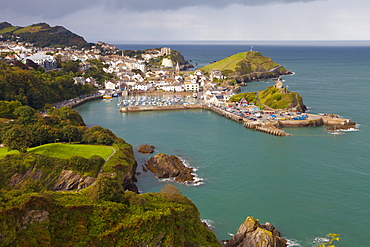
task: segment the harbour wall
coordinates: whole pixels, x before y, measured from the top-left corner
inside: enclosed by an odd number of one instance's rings
[[[203,107],[202,105],[198,104],[183,104],[182,105],[178,105],[158,106],[151,106],[153,105],[145,106],[132,106],[120,107],[120,112],[130,112],[149,111],[154,111],[171,110],[175,110],[194,109],[202,109]]]
[[[134,106],[120,107],[120,112],[126,113],[130,112],[149,111],[175,110],[198,109],[207,109],[212,111],[222,116],[232,120],[236,122],[241,122],[246,128],[277,136],[289,136],[291,135],[280,128],[287,127],[300,127],[323,126],[323,125],[330,126],[347,126],[354,127],[355,123],[348,119],[339,118],[339,117],[333,114],[328,114],[324,116],[320,115],[311,114],[307,114],[308,118],[304,120],[277,120],[273,119],[253,121],[218,107],[212,105],[196,104],[184,104],[180,105],[156,106]]]

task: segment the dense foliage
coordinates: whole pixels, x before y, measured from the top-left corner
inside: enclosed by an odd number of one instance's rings
[[[80,95],[87,94],[95,90],[95,88],[89,85],[75,84],[73,79],[74,74],[68,73],[63,70],[59,71],[46,72],[34,70],[27,70],[14,66],[13,67],[1,61],[0,62],[0,100],[13,101],[19,101],[21,104],[30,106],[36,109],[41,109],[46,103],[53,103],[67,99],[77,97]]]
[[[75,34],[61,26],[50,27],[47,23],[41,23],[35,24],[25,27],[13,27],[11,24],[2,22],[4,23],[0,23],[0,34],[2,34],[2,38],[0,40],[18,41],[32,43],[38,47],[57,46],[68,46],[89,47],[90,45],[84,39],[84,38]]]
[[[4,224],[0,224],[0,230],[3,234],[0,242],[0,246],[221,246],[212,232],[201,223],[198,210],[190,200],[183,196],[179,195],[175,199],[169,199],[158,193],[148,193],[141,195],[127,193],[123,195],[124,204],[109,201],[95,200],[83,193],[57,193],[49,192],[40,194],[28,193],[20,193],[16,191],[0,191],[0,221]]]
[[[266,90],[262,90],[258,92],[252,92],[242,93],[232,96],[228,101],[235,102],[239,102],[244,97],[248,102],[253,103],[262,108],[268,107],[275,109],[289,109],[296,108],[298,111],[305,112],[306,107],[303,103],[303,99],[298,93],[294,92],[287,91],[285,88],[281,89],[276,88],[273,86],[269,86]]]

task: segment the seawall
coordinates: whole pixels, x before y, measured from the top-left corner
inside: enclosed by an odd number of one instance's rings
[[[290,134],[285,132],[282,128],[285,127],[298,127],[329,126],[334,126],[337,128],[341,128],[354,127],[356,124],[349,119],[340,118],[336,115],[332,114],[319,115],[311,114],[305,114],[309,117],[303,120],[284,119],[286,120],[276,119],[270,119],[260,120],[254,121],[243,117],[218,107],[212,105],[194,104],[183,104],[181,105],[155,106],[134,106],[120,107],[120,112],[124,113],[144,111],[178,110],[195,109],[207,109],[212,111],[222,116],[232,120],[236,122],[241,122],[246,128],[277,136],[290,136]]]

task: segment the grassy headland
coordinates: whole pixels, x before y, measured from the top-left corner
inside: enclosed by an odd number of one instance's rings
[[[259,79],[276,78],[282,75],[292,74],[286,69],[282,66],[272,61],[272,59],[268,57],[262,55],[262,53],[254,51],[248,51],[239,53],[238,53],[228,57],[201,68],[201,70],[209,74],[213,70],[220,70],[225,77],[236,80],[236,82],[240,83],[244,83]]]
[[[239,102],[244,97],[249,103],[254,103],[262,109],[270,108],[273,109],[289,110],[295,108],[300,111],[305,113],[306,107],[303,103],[303,99],[299,93],[287,91],[285,88],[279,89],[273,86],[271,86],[266,89],[258,92],[252,92],[242,93],[232,96],[230,99],[231,102]]]

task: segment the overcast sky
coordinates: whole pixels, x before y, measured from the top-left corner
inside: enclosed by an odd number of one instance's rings
[[[34,23],[45,22],[52,26],[61,25],[83,37],[89,42],[103,41],[108,42],[155,41],[195,41],[235,40],[240,41],[259,40],[263,41],[286,40],[370,40],[370,0],[180,0],[34,0],[0,0],[0,21],[6,21],[16,26],[27,26]]]

